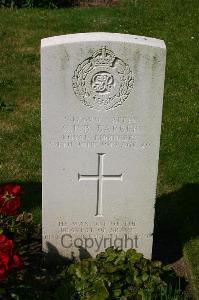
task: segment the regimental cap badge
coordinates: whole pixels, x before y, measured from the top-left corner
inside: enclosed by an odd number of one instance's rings
[[[77,67],[74,73],[72,80],[73,88],[76,95],[80,100],[83,104],[90,108],[98,110],[105,111],[116,108],[124,102],[128,97],[133,87],[134,82],[134,78],[128,64],[116,56],[113,51],[109,50],[104,45],[103,47],[93,52],[92,56],[86,59],[81,63]]]

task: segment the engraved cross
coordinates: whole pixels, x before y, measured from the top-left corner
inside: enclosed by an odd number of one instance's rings
[[[79,181],[88,180],[97,181],[97,199],[96,212],[95,216],[100,217],[102,217],[102,199],[103,185],[103,181],[122,181],[122,174],[118,175],[105,175],[103,174],[104,160],[105,153],[97,153],[98,157],[98,174],[94,175],[82,175],[78,173],[78,179]]]

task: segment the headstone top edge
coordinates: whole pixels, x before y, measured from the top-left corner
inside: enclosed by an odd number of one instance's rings
[[[102,32],[91,32],[89,33],[80,33],[63,35],[46,38],[42,39],[41,42],[41,48],[49,47],[64,44],[68,44],[80,42],[95,42],[99,41],[116,42],[123,42],[141,45],[150,46],[158,48],[166,49],[166,46],[164,41],[159,39],[142,36],[133,35],[127,34],[114,33]]]

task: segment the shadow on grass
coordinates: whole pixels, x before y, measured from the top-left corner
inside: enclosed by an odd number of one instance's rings
[[[172,263],[176,261],[182,257],[182,252],[184,244],[192,238],[199,236],[199,184],[187,184],[177,191],[167,194],[163,195],[156,200],[155,215],[154,233],[153,250],[153,259],[161,261],[165,263]]]
[[[27,183],[22,182],[20,183],[19,183],[22,187],[23,194],[22,195],[23,210],[27,211],[31,211],[36,208],[42,209],[42,186],[41,182],[25,182]]]

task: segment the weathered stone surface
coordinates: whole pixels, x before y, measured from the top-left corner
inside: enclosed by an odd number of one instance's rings
[[[83,255],[87,252],[91,255],[95,255],[111,245],[125,249],[133,247],[149,258],[151,257],[154,216],[154,209],[159,149],[166,49],[164,42],[156,39],[127,35],[107,33],[85,33],[48,38],[42,40],[41,49],[42,111],[43,215],[43,251],[55,250],[67,257]]]

